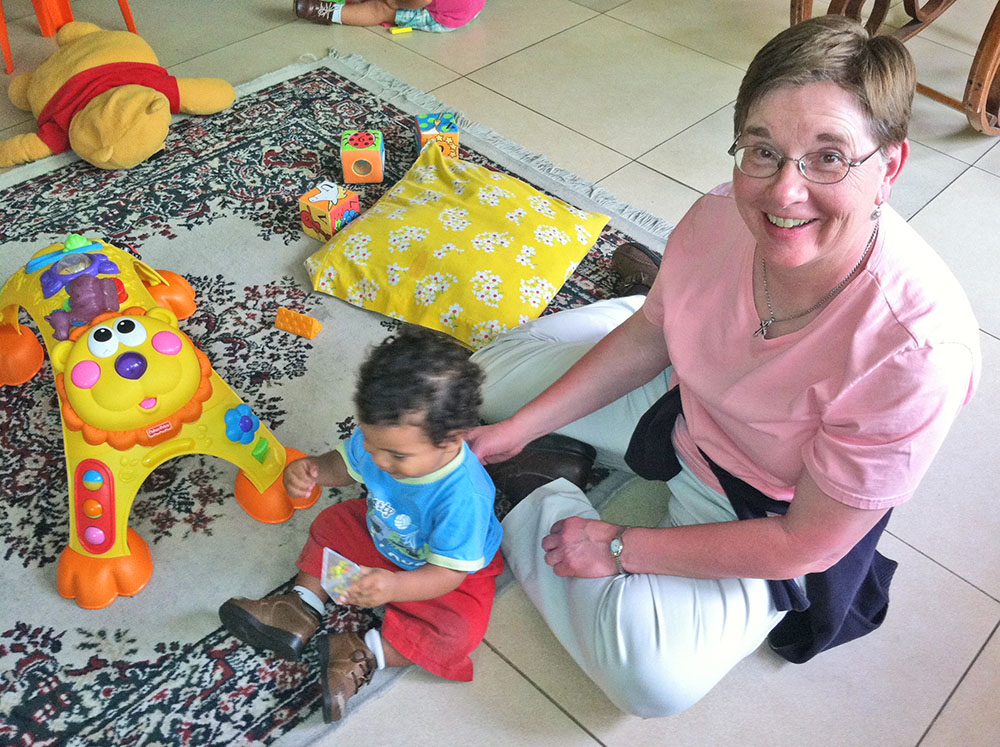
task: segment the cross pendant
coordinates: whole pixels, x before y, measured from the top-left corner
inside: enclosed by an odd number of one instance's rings
[[[766,320],[760,320],[760,326],[753,334],[754,337],[761,336],[765,336],[766,338],[766,333],[769,326],[774,322],[773,318]]]

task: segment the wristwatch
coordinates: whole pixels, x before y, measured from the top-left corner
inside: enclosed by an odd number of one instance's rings
[[[624,549],[623,538],[623,533],[630,527],[622,526],[616,535],[611,541],[609,545],[610,552],[615,562],[618,574],[621,575],[629,573],[624,569],[621,557]]]

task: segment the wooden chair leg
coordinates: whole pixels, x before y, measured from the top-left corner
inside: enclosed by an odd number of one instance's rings
[[[977,130],[990,135],[1000,135],[1000,3],[999,1],[985,29],[971,67],[963,101],[963,106],[970,124]]]

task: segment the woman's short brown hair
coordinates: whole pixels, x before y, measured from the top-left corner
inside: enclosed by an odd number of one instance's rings
[[[751,107],[771,91],[783,86],[801,86],[813,82],[830,81],[853,94],[869,123],[870,133],[880,147],[902,142],[907,136],[916,81],[916,73],[912,58],[902,42],[891,36],[873,36],[857,21],[840,15],[825,15],[806,20],[779,33],[756,54],[742,81],[736,103],[734,120],[736,137],[742,132]]]

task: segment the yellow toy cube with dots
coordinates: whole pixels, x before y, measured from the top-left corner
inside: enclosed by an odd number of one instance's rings
[[[416,137],[418,151],[422,150],[425,143],[433,141],[447,158],[459,158],[459,132],[455,114],[444,112],[420,115],[416,116]]]
[[[335,233],[360,214],[360,203],[358,194],[344,187],[329,181],[323,181],[319,185],[300,197],[299,203],[301,222],[304,233],[323,242],[330,240]]]

